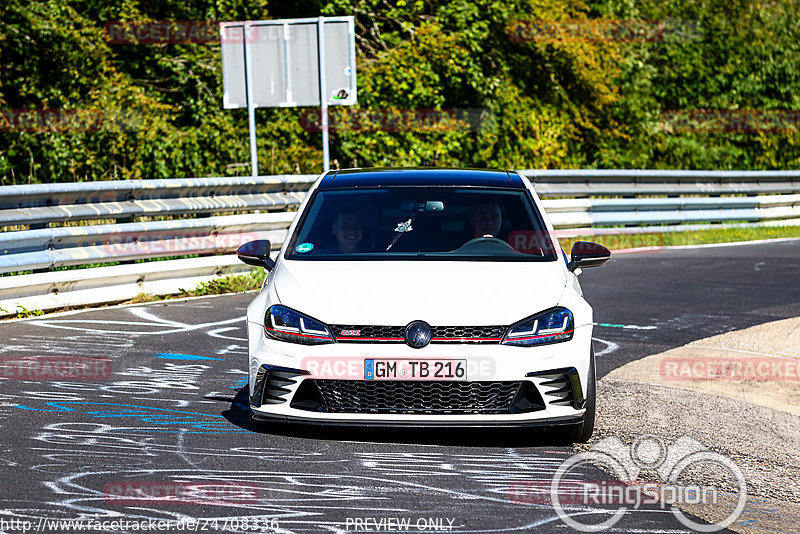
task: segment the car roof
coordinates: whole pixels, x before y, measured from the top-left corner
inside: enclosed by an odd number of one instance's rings
[[[372,169],[350,169],[333,171],[323,177],[318,189],[346,188],[408,186],[462,186],[525,189],[525,185],[518,174],[500,170],[480,169],[423,168],[376,168]]]

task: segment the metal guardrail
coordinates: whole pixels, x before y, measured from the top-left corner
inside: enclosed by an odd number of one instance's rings
[[[193,289],[197,284],[208,281],[219,275],[243,272],[242,264],[235,256],[226,255],[115,266],[0,277],[0,316],[16,315],[19,311],[34,310],[48,310],[69,307],[119,302],[131,299],[143,293],[162,295],[178,293],[182,289]]]
[[[544,205],[555,227],[560,228],[583,226],[592,226],[695,223],[705,221],[718,223],[727,222],[757,222],[773,220],[800,218],[800,194],[740,197],[692,197],[613,199],[586,199],[544,200]]]
[[[0,226],[11,231],[0,232],[0,274],[32,270],[33,274],[0,277],[0,316],[15,313],[19,309],[49,309],[59,306],[122,300],[142,290],[162,295],[221,273],[249,270],[225,255],[130,265],[135,260],[173,256],[226,254],[251,239],[270,239],[276,248],[282,243],[296,208],[318,175],[283,175],[256,177],[231,177],[46,184],[0,187]],[[555,227],[565,234],[658,231],[681,230],[681,224],[692,224],[692,229],[723,223],[741,225],[800,223],[800,171],[669,171],[647,170],[525,170],[519,172],[533,182]],[[123,265],[53,272],[53,268],[121,261]]]
[[[0,226],[31,225],[115,218],[124,219],[192,214],[202,214],[229,211],[283,210],[299,205],[306,191],[318,177],[313,175],[280,175],[282,176],[173,179],[24,185],[0,187]]]
[[[4,254],[0,263],[0,273],[28,270],[50,269],[56,267],[187,255],[232,253],[245,242],[257,239],[267,239],[281,244],[286,229],[294,217],[294,212],[278,212],[150,222],[52,228],[0,233],[0,249]]]

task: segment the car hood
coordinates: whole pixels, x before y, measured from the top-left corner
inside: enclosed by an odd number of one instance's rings
[[[284,261],[277,266],[273,282],[280,303],[329,324],[380,325],[400,326],[415,320],[423,320],[434,326],[508,325],[557,304],[567,282],[566,272],[560,262],[497,262],[379,261],[367,262],[345,261]]]

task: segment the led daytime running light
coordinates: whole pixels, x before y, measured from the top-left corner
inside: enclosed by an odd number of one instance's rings
[[[323,323],[284,306],[275,305],[268,308],[265,320],[265,332],[269,337],[283,341],[305,344],[314,344],[333,343],[334,341],[329,328]]]
[[[568,309],[559,307],[547,311],[519,322],[509,328],[501,344],[520,346],[530,346],[567,341],[572,339],[574,328],[573,315]]]

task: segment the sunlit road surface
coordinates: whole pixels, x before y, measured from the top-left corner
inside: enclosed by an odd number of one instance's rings
[[[545,433],[344,430],[337,431],[270,426],[255,428],[249,422],[245,396],[247,360],[244,312],[253,295],[232,295],[102,309],[2,324],[3,381],[0,390],[0,481],[0,531],[19,532],[23,520],[42,531],[61,532],[71,530],[57,520],[119,521],[107,527],[119,532],[136,531],[129,521],[166,521],[170,532],[494,532],[569,531],[550,504],[525,489],[548,484],[557,468],[573,452]],[[800,314],[800,241],[757,245],[657,252],[620,256],[601,269],[586,270],[580,279],[596,313],[595,347],[599,375],[630,361],[701,337]],[[628,511],[612,532],[689,532],[667,508],[651,505]],[[51,362],[98,360],[93,376],[64,376],[64,369],[13,370],[14,363],[27,356]],[[615,507],[566,505],[568,514],[585,522],[606,520]],[[610,477],[594,467],[579,471],[583,480],[604,480]]]

